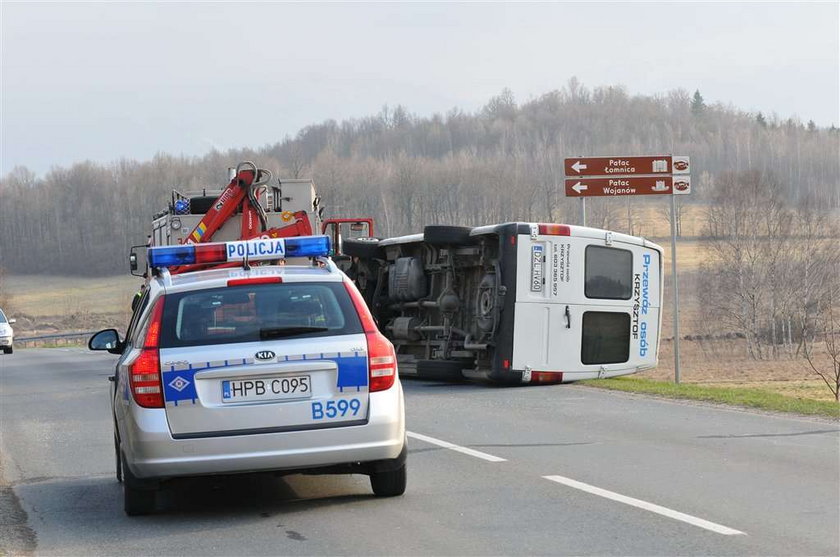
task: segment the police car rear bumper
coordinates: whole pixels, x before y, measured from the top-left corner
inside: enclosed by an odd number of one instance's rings
[[[274,433],[212,437],[189,439],[174,439],[170,433],[164,410],[133,408],[122,434],[122,446],[127,463],[136,477],[147,479],[163,479],[172,477],[246,472],[302,470],[354,463],[366,463],[399,458],[405,444],[404,399],[401,386],[398,382],[392,389],[370,394],[370,415],[366,424],[354,426]]]

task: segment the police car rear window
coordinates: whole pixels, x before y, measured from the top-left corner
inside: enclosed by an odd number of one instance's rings
[[[587,365],[598,364],[623,363],[629,361],[630,333],[630,315],[626,313],[610,312],[585,312],[583,316],[583,324],[581,358],[582,363]]]
[[[196,346],[280,339],[307,338],[362,333],[362,326],[343,283],[271,283],[219,288],[170,294],[166,296],[161,337],[161,348]]]
[[[632,270],[632,253],[627,250],[590,245],[586,247],[585,262],[585,296],[589,298],[629,300],[631,296]]]

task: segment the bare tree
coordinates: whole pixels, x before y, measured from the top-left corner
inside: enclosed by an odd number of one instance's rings
[[[802,333],[804,341],[804,356],[811,371],[821,378],[832,393],[836,402],[840,402],[840,319],[833,304],[834,298],[830,296],[820,315],[804,322]],[[825,353],[821,359],[817,349],[821,338]]]

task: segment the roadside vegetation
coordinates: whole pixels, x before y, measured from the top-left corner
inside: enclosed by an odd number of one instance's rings
[[[684,383],[678,384],[638,377],[621,377],[617,378],[581,381],[577,384],[607,389],[646,394],[676,399],[682,399],[724,404],[773,411],[840,418],[840,405],[833,401],[816,400],[782,395],[766,388],[742,387],[737,385],[727,386],[718,385],[714,386]]]

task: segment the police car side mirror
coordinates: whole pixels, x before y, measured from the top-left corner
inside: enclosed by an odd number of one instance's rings
[[[144,276],[144,274],[138,272],[139,266],[139,260],[137,252],[134,250],[141,249],[145,249],[148,247],[145,245],[137,245],[130,248],[129,256],[129,260],[130,274],[134,276]]]
[[[106,351],[113,354],[121,354],[124,346],[122,341],[120,340],[118,332],[114,329],[106,329],[96,333],[89,339],[88,346],[89,350],[102,351]]]

